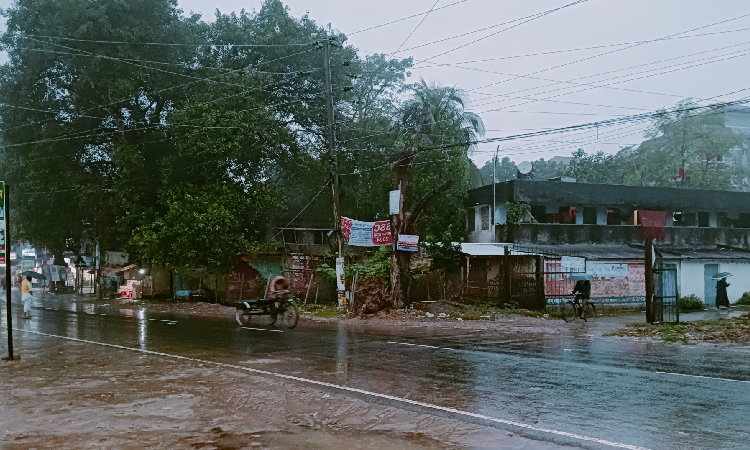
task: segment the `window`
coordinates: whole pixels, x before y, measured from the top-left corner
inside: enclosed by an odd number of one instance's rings
[[[297,242],[295,230],[291,229],[284,229],[283,232],[284,242],[287,244],[292,244]]]
[[[597,214],[596,207],[584,207],[583,210],[583,223],[586,224],[597,224]]]
[[[559,212],[556,218],[556,223],[567,224],[576,224],[576,207],[572,206],[566,207],[560,207]]]
[[[480,208],[481,222],[482,230],[489,230],[490,228],[489,206],[483,206]]]
[[[739,218],[737,224],[738,227],[743,228],[750,228],[750,214],[746,213],[739,213]]]
[[[707,212],[699,212],[698,215],[698,227],[709,227],[710,225],[710,214]]]
[[[467,230],[471,232],[476,230],[475,209],[473,208],[468,208],[467,211]]]
[[[673,212],[673,224],[676,226],[680,226],[684,225],[684,217],[683,212],[679,211],[677,212]]]
[[[722,228],[728,228],[732,227],[732,220],[728,218],[728,214],[726,213],[717,213],[717,227]]]
[[[531,205],[531,213],[538,223],[547,223],[547,219],[546,208],[544,205]]]
[[[618,209],[607,209],[607,225],[620,225],[621,223],[620,214],[620,210]]]

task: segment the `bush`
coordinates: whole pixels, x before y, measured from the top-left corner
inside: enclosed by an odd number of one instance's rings
[[[704,309],[704,305],[702,299],[693,294],[680,298],[677,303],[680,311],[700,311]]]
[[[750,292],[745,292],[739,299],[736,303],[736,304],[741,305],[750,305]]]

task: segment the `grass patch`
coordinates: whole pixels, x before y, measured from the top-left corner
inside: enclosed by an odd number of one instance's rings
[[[642,324],[629,324],[624,328],[606,335],[611,336],[653,338],[672,343],[693,344],[700,342],[722,342],[745,343],[750,342],[750,315],[736,318],[699,321],[676,324],[662,324],[658,325]]]

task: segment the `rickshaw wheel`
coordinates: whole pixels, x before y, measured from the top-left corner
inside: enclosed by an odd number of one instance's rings
[[[238,310],[236,313],[236,319],[239,325],[244,326],[248,326],[250,322],[250,315],[246,314],[242,311]]]
[[[283,314],[282,320],[285,326],[289,328],[293,328],[297,326],[299,318],[299,312],[297,307],[293,304],[289,304]]]

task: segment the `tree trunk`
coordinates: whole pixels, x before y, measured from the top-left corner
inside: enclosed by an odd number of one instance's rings
[[[405,251],[394,251],[392,256],[391,277],[391,294],[393,307],[399,309],[406,307],[409,303],[408,299],[409,285],[411,280],[409,270],[410,266],[411,252]]]

